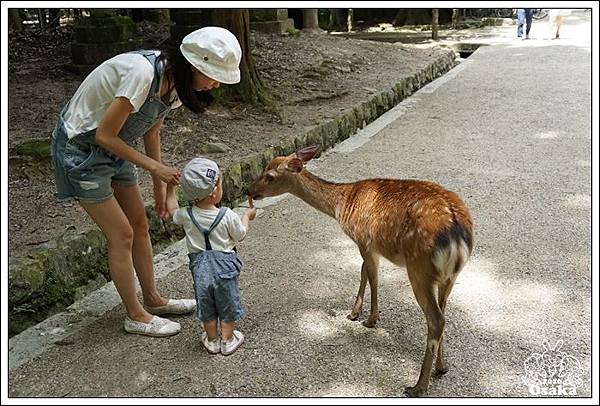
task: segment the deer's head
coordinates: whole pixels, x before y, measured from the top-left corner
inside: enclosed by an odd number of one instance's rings
[[[304,164],[315,156],[319,150],[319,145],[313,145],[304,148],[291,155],[284,157],[277,157],[271,160],[259,178],[252,183],[249,188],[248,195],[256,200],[266,197],[279,195],[289,192],[293,184],[293,177],[296,176],[303,170]]]

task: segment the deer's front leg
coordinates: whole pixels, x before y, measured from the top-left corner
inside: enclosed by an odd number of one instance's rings
[[[371,328],[375,326],[379,318],[378,301],[378,273],[379,257],[371,254],[363,254],[364,261],[363,265],[366,269],[367,278],[369,283],[371,295],[371,304],[370,313],[368,319],[363,322],[363,326]]]
[[[347,317],[351,320],[357,320],[362,310],[363,303],[365,290],[367,279],[367,274],[365,262],[363,262],[361,269],[361,279],[359,288],[351,313]]]

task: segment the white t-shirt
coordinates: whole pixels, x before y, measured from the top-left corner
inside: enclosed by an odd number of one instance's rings
[[[68,108],[64,115],[65,128],[69,139],[75,136],[97,128],[111,102],[117,97],[126,97],[133,106],[133,112],[137,112],[146,100],[151,88],[154,75],[154,67],[143,55],[134,53],[127,53],[118,55],[104,62],[91,72],[81,84],[71,100]],[[176,108],[181,105],[181,101],[177,97],[170,108]],[[154,51],[156,56],[160,55],[160,51]]]
[[[210,234],[209,236],[212,249],[227,252],[232,252],[236,242],[243,240],[247,231],[238,214],[226,207],[226,212],[222,220]],[[184,227],[188,252],[193,253],[205,250],[204,234],[195,226],[190,218],[186,208],[178,208],[173,215],[173,222]],[[202,209],[194,206],[192,209],[194,217],[199,225],[208,231],[220,209]]]

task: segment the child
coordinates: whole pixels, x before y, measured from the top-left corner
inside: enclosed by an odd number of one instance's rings
[[[179,208],[173,186],[169,185],[167,191],[168,211],[173,217],[173,222],[184,226],[195,292],[197,301],[196,316],[203,324],[205,331],[202,335],[202,342],[209,353],[228,355],[236,351],[244,340],[243,334],[235,328],[235,322],[243,317],[244,311],[241,306],[239,287],[239,275],[242,265],[235,248],[235,243],[243,240],[249,228],[249,222],[255,218],[256,211],[250,198],[250,206],[241,218],[229,208],[217,208],[223,193],[219,167],[213,161],[203,158],[195,158],[188,163],[183,170],[181,184],[184,197],[191,203],[188,208]],[[217,331],[220,323],[221,338]]]

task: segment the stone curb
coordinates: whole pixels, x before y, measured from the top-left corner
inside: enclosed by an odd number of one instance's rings
[[[9,332],[11,336],[63,310],[77,300],[106,284],[109,278],[106,260],[106,242],[98,228],[78,235],[63,236],[55,240],[37,247],[22,256],[9,258]],[[309,128],[289,141],[243,159],[229,166],[224,173],[223,184],[224,188],[223,205],[233,206],[236,201],[243,200],[248,186],[262,171],[266,163],[276,156],[289,154],[306,145],[317,144],[324,150],[349,137],[425,85],[455,67],[455,52],[449,49],[445,54],[414,74],[404,78],[389,89],[377,93],[364,102],[334,118]],[[149,220],[152,242],[156,251],[183,238],[183,230],[171,222],[164,222],[156,216],[152,207],[147,205],[146,209]]]

